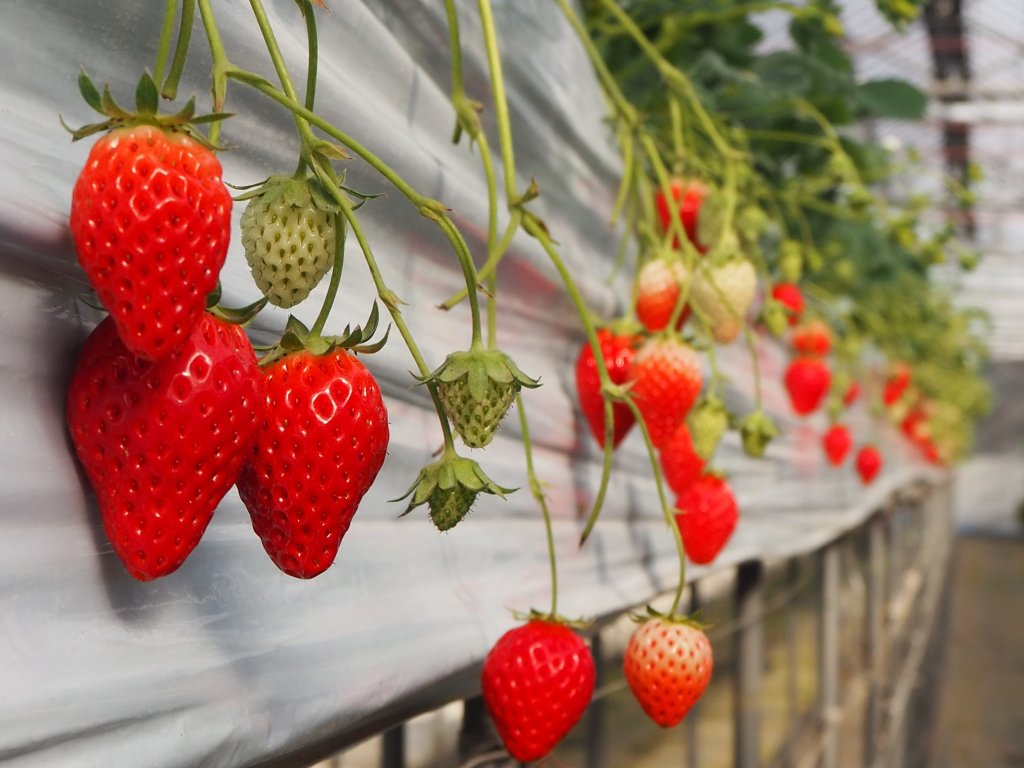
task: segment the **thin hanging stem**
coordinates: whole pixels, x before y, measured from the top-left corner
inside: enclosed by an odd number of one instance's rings
[[[551,606],[549,617],[553,618],[557,616],[557,601],[558,591],[557,562],[551,517],[543,489],[535,471],[528,421],[522,401],[521,395],[516,395],[516,406],[518,410],[521,430],[523,437],[527,473],[532,495],[540,507],[545,527],[551,579]]]
[[[167,58],[169,54],[175,19],[177,15],[178,0],[166,0],[164,15],[155,60],[153,78],[158,87],[162,80]]]

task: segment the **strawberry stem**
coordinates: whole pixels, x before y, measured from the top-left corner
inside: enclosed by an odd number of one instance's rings
[[[176,98],[178,86],[187,59],[194,22],[196,0],[184,0],[182,6],[178,37],[170,70],[161,88],[161,96],[166,99],[172,99]],[[162,78],[157,73],[154,78],[159,87]]]
[[[309,334],[314,338],[320,338],[335,301],[339,286],[344,263],[344,253],[346,238],[346,231],[341,222],[336,222],[335,231],[334,258],[328,288],[320,311]]]
[[[177,12],[178,0],[166,0],[163,21],[154,66],[154,80],[157,84],[161,82],[167,58],[170,52],[170,44]]]
[[[521,395],[517,395],[516,400],[524,446],[526,465],[531,492],[541,510],[545,528],[551,577],[551,606],[550,615],[552,619],[557,616],[557,597],[558,593],[557,562],[550,511],[540,482],[536,475],[533,459],[532,448],[527,417],[523,405]]]

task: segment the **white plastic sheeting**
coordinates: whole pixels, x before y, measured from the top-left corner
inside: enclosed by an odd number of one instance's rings
[[[528,492],[481,500],[464,524],[440,536],[420,512],[398,520],[402,506],[386,501],[402,494],[441,442],[435,417],[407,372],[413,364],[397,336],[367,363],[381,381],[391,416],[392,442],[387,461],[329,572],[307,583],[284,576],[267,559],[234,492],[225,499],[203,541],[179,572],[154,583],[136,583],[124,571],[105,539],[91,494],[72,456],[63,421],[64,392],[77,351],[98,316],[77,299],[85,286],[66,231],[71,186],[89,148],[71,144],[57,117],[74,124],[92,119],[74,84],[80,65],[126,101],[155,48],[160,4],[90,0],[50,4],[18,0],[4,4],[0,36],[0,310],[4,331],[0,339],[0,762],[12,766],[235,766],[288,764],[317,757],[420,709],[475,691],[477,666],[492,642],[514,622],[508,610],[547,606],[548,581],[542,524]],[[672,585],[677,566],[638,436],[620,450],[603,520],[586,548],[577,549],[580,510],[596,489],[601,458],[574,408],[572,368],[582,335],[558,278],[535,243],[520,235],[501,268],[500,339],[505,350],[545,385],[525,396],[541,475],[549,485],[562,577],[561,609],[568,615],[606,616],[641,603]],[[449,143],[454,118],[448,99],[447,31],[440,2],[335,0],[321,19],[320,110],[401,172],[416,188],[449,204],[478,254],[486,220],[486,194],[476,152]],[[606,224],[619,166],[602,120],[603,102],[582,50],[552,4],[535,0],[496,2],[514,124],[520,187],[535,176],[543,194],[533,207],[548,223],[593,308],[610,314],[616,299],[605,283],[617,240]],[[867,493],[844,471],[824,469],[818,446],[821,420],[793,423],[779,382],[785,358],[776,346],[761,347],[767,406],[787,431],[762,463],[743,459],[731,435],[720,453],[742,504],[741,526],[717,566],[813,549],[864,518],[893,488],[924,472],[882,434],[888,469]],[[454,258],[436,230],[368,168],[353,160],[347,183],[365,192],[390,192],[361,210],[371,243],[432,366],[469,342],[468,313],[435,308],[463,283]],[[224,141],[237,149],[223,156],[228,181],[246,185],[294,164],[291,119],[259,95],[232,85]],[[227,48],[234,63],[273,75],[246,3],[216,3]],[[477,459],[502,486],[525,486],[525,472],[515,418]],[[364,320],[375,294],[358,252],[351,246],[334,327]],[[489,93],[474,3],[461,2],[469,95],[487,102]],[[267,3],[285,54],[301,78],[305,35],[292,0]],[[256,297],[237,243],[222,277],[229,302],[242,304]],[[749,367],[740,348],[722,352],[737,404],[747,400]],[[206,92],[208,63],[198,31],[182,91]],[[253,332],[263,338],[283,325],[284,313],[265,312]],[[297,314],[312,320],[322,289]],[[862,435],[872,433],[862,413],[854,420]]]

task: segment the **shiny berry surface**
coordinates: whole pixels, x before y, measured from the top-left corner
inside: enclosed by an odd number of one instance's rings
[[[146,581],[175,571],[199,542],[217,505],[236,480],[257,427],[262,401],[262,382],[251,345],[242,329],[204,313],[186,343],[173,354],[153,363],[136,357],[122,343],[109,317],[95,329],[82,350],[68,391],[67,418],[72,441],[97,497],[104,527],[115,552],[135,578]]]
[[[580,406],[591,432],[599,445],[604,446],[605,438],[605,422],[604,401],[595,357],[589,342],[583,342],[575,368],[577,393]],[[624,384],[628,381],[635,354],[636,338],[630,334],[617,334],[608,329],[598,329],[597,334],[599,344],[611,381],[615,384]],[[613,427],[613,445],[617,446],[625,437],[635,422],[632,412],[626,403],[612,403]]]
[[[692,347],[679,340],[651,338],[638,351],[632,367],[631,376],[633,383],[630,391],[644,419],[654,445],[660,447],[669,441],[692,407],[700,392],[702,384],[701,362],[699,357]]]
[[[704,565],[712,563],[731,537],[738,522],[739,512],[737,503],[730,487],[723,478],[712,474],[705,474],[687,488],[676,500],[676,522],[679,527],[687,557],[694,563]]]

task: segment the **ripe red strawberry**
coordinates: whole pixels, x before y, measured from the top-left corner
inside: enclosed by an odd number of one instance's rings
[[[699,181],[689,181],[676,177],[669,180],[669,189],[672,199],[670,203],[661,188],[656,191],[655,203],[663,233],[669,230],[673,215],[678,216],[688,240],[702,253],[706,251],[706,247],[698,240],[698,225],[701,207],[708,193],[708,188]],[[673,247],[678,248],[680,244],[677,236],[673,240]]]
[[[816,410],[828,393],[831,377],[830,369],[824,361],[811,357],[799,357],[790,363],[784,375],[784,381],[794,410],[797,414],[806,415]]]
[[[624,674],[633,694],[646,714],[660,726],[668,728],[681,722],[706,689],[711,677],[713,665],[712,649],[706,634],[699,628],[689,623],[661,618],[651,618],[636,629],[631,637],[624,656]]]
[[[678,339],[654,337],[646,341],[638,351],[631,370],[632,387],[631,392],[648,429],[652,443],[659,448],[671,439],[693,405],[701,389],[702,381],[700,358],[690,346]]]
[[[580,406],[592,433],[599,444],[604,447],[605,434],[604,405],[596,363],[590,343],[584,342],[576,363],[576,385]],[[598,329],[597,334],[599,343],[611,381],[620,385],[627,383],[635,355],[636,337],[630,334],[618,334],[608,329]],[[633,414],[627,404],[616,402],[612,404],[613,422],[613,445],[617,446],[624,438],[635,422]]]
[[[861,448],[856,457],[856,468],[861,478],[862,482],[866,485],[872,482],[881,470],[883,463],[882,457],[878,449],[873,446],[869,445]]]
[[[482,672],[482,690],[484,701],[507,750],[519,762],[531,762],[547,755],[581,718],[590,702],[595,682],[595,668],[592,655],[581,637],[563,624],[548,620],[534,619],[505,633],[486,656]]]
[[[229,246],[232,198],[221,179],[221,165],[215,155],[184,133],[165,131],[147,124],[110,131],[94,145],[72,193],[70,228],[80,262],[97,294],[110,314],[125,345],[134,355],[154,361],[183,346],[204,313],[207,295],[214,289]]]
[[[772,289],[771,296],[785,306],[788,311],[788,321],[791,326],[796,325],[803,313],[805,306],[804,299],[799,287],[794,283],[776,283]]]
[[[701,476],[706,463],[695,448],[688,426],[684,420],[666,444],[660,448],[660,462],[665,482],[675,494],[682,494]]]
[[[899,362],[894,368],[887,380],[884,386],[883,393],[883,402],[887,405],[893,405],[899,400],[910,385],[911,377],[910,367],[905,364]]]
[[[843,404],[847,407],[851,406],[859,398],[860,392],[860,385],[856,380],[852,380],[843,397]]]
[[[798,354],[810,356],[823,357],[827,356],[831,350],[832,340],[831,332],[827,324],[820,320],[811,320],[802,324],[793,331],[791,342],[794,349]]]
[[[234,484],[259,422],[254,416],[262,406],[263,388],[253,351],[244,331],[205,312],[183,347],[154,363],[134,356],[118,336],[113,319],[107,317],[90,336],[81,353],[70,384],[66,414],[73,444],[97,497],[104,527],[114,550],[134,577],[145,581],[169,574],[179,567],[199,542],[220,500]]]
[[[636,313],[638,318],[648,331],[655,332],[662,330],[668,326],[680,296],[681,289],[689,281],[689,274],[681,261],[671,261],[665,258],[656,258],[649,261],[642,267],[637,276]],[[681,312],[677,328],[681,327],[691,311],[686,305]]]
[[[266,408],[262,424],[238,481],[239,493],[251,516],[253,527],[274,563],[285,573],[300,578],[311,578],[329,568],[362,498],[371,486],[385,458],[389,439],[388,418],[378,385],[367,369],[350,352],[337,348],[322,356],[303,350],[274,362],[265,370]]]
[[[676,504],[678,512],[675,517],[681,533],[686,553],[689,559],[696,564],[710,564],[728,541],[737,525],[739,510],[730,486],[722,477],[714,474],[704,474],[678,497]]]
[[[744,258],[728,260],[698,272],[691,288],[691,301],[699,315],[708,321],[715,341],[724,345],[733,341],[741,334],[746,315],[755,297],[757,290],[757,275],[752,263]]]
[[[835,424],[827,430],[822,439],[823,448],[830,463],[835,466],[841,466],[852,447],[853,441],[849,430],[845,425]]]

